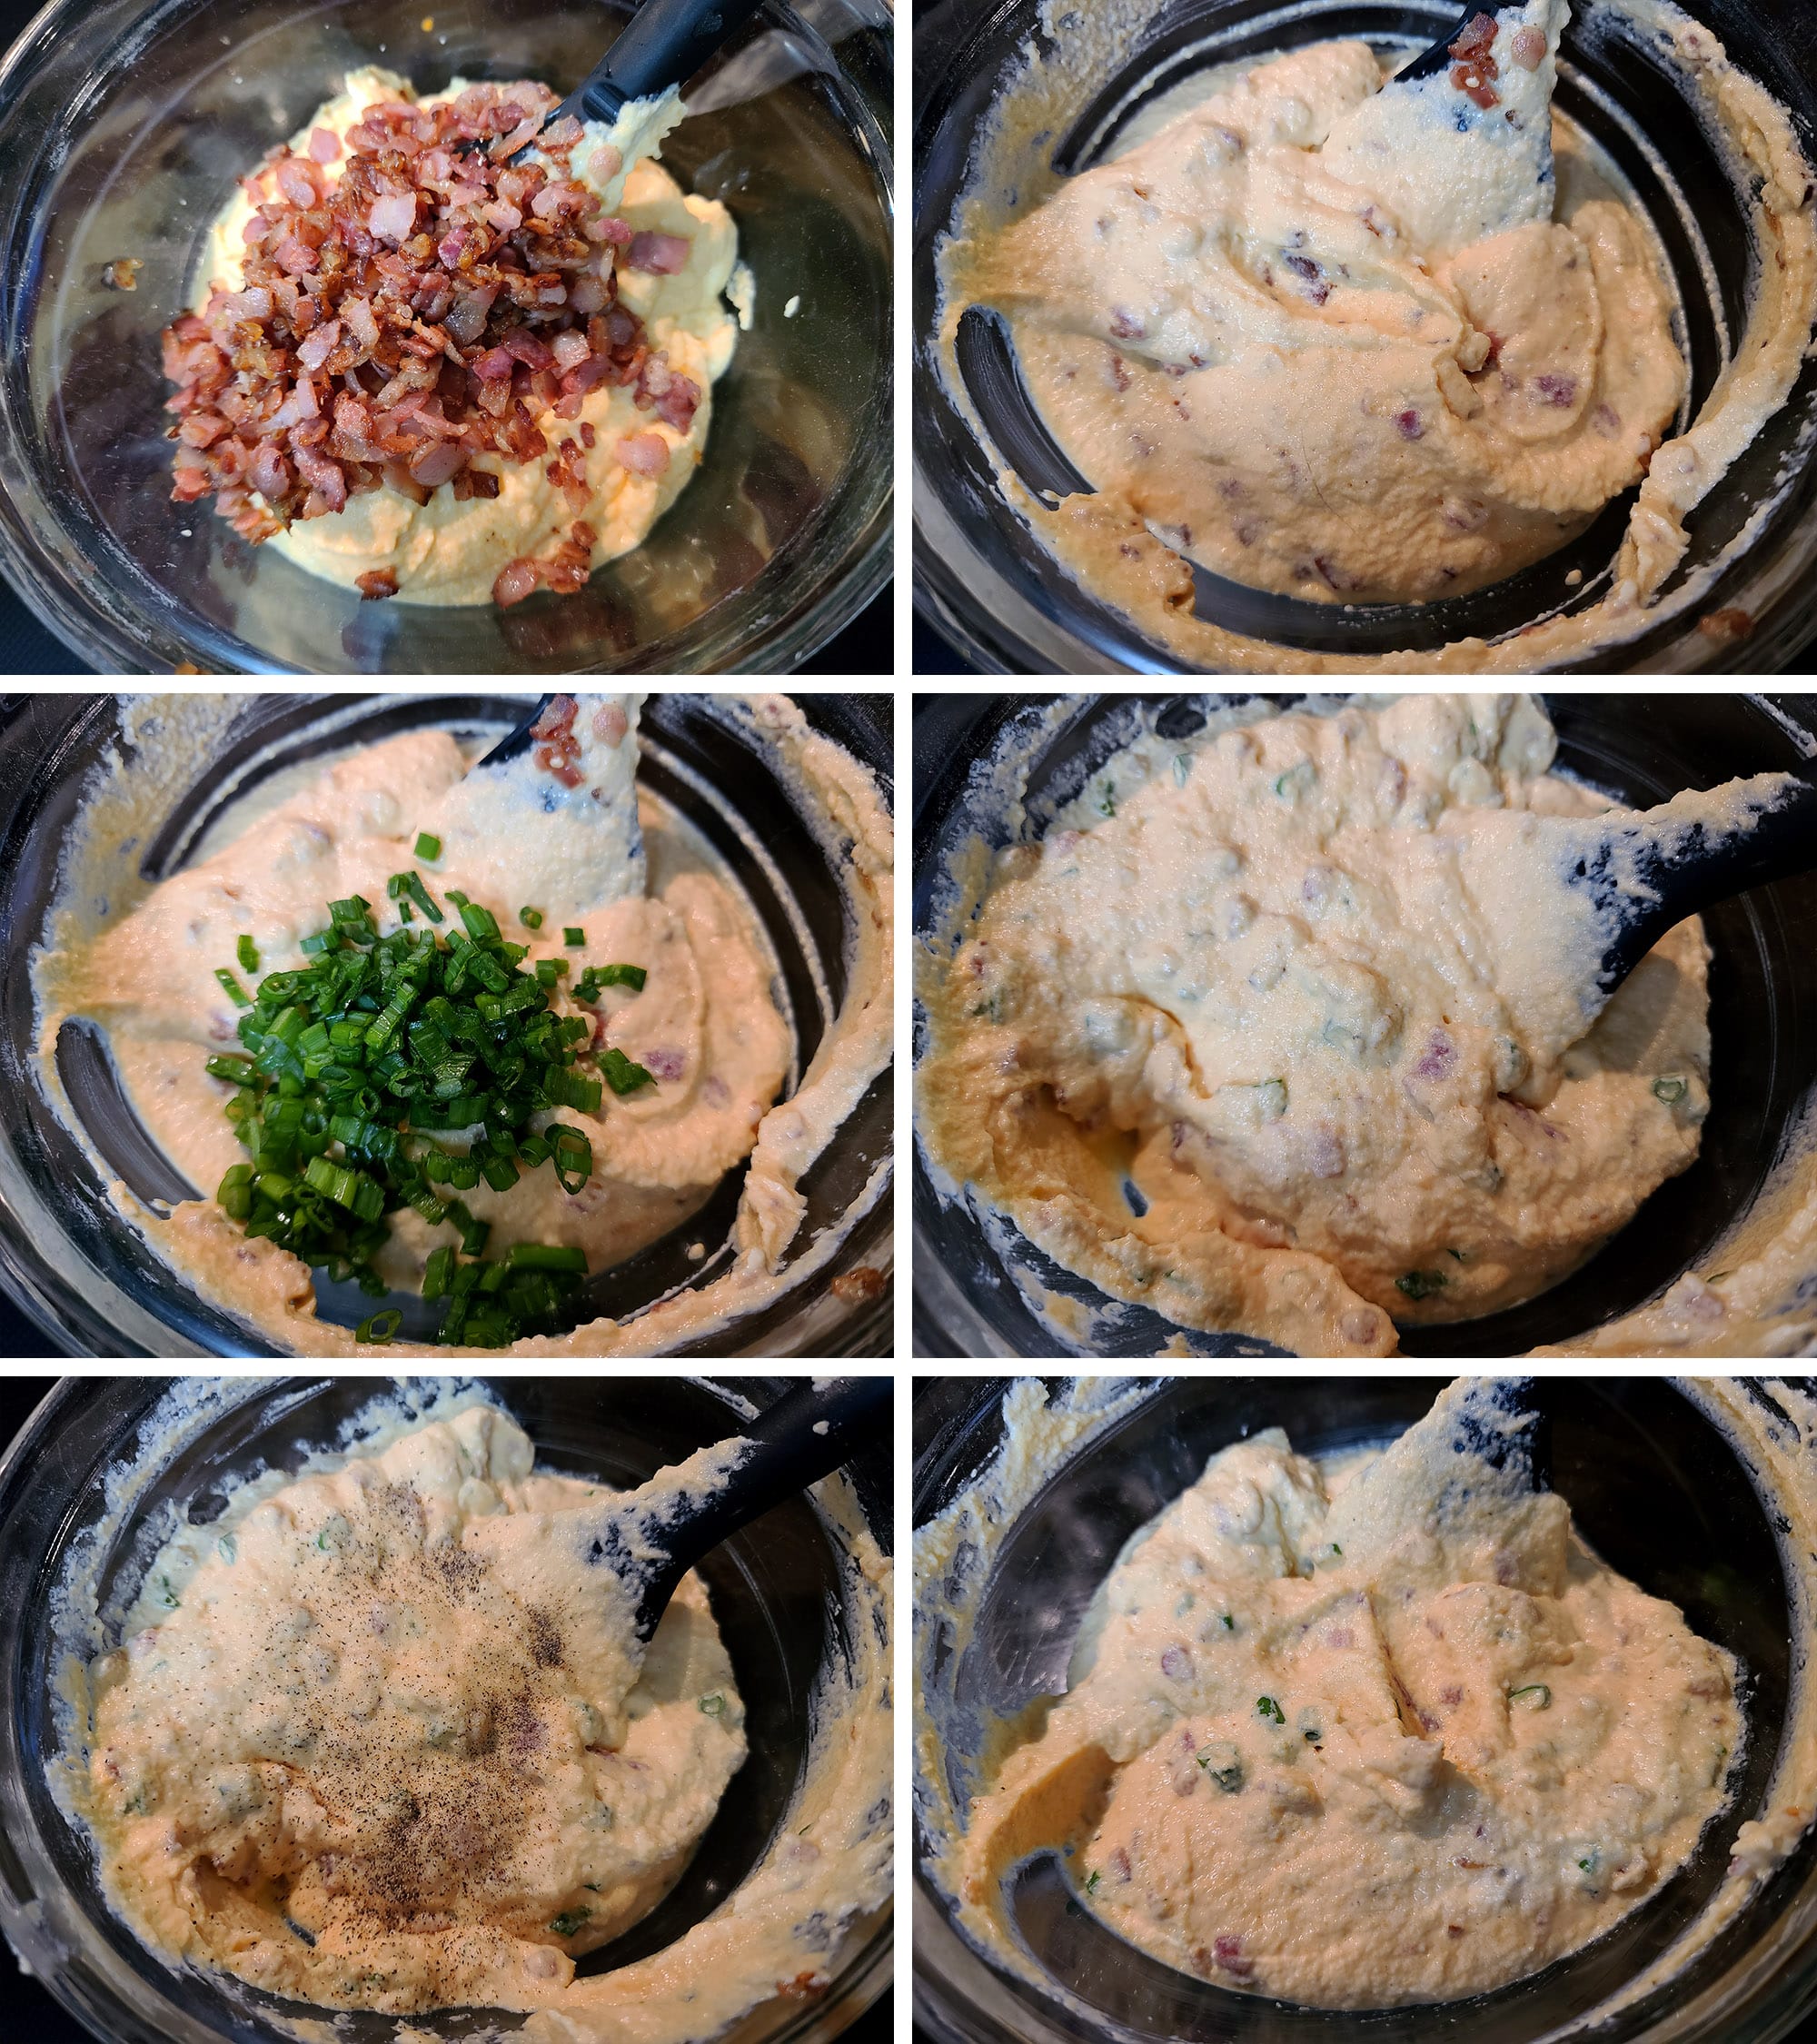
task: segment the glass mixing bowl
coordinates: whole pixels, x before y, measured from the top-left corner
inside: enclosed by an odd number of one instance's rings
[[[65,842],[90,775],[122,736],[114,697],[27,696],[0,705],[0,1275],[30,1315],[73,1354],[164,1356],[273,1353],[235,1316],[202,1298],[153,1253],[108,1196],[114,1176],[158,1206],[193,1194],[127,1107],[95,1035],[67,1024],[58,1042],[58,1071],[101,1164],[61,1120],[38,1075],[29,956],[48,930]],[[785,1086],[791,1091],[846,998],[849,967],[843,848],[816,837],[771,759],[711,695],[659,695],[646,700],[640,733],[640,779],[704,832],[732,868],[776,952],[784,1012],[792,1017],[798,1053]],[[886,1068],[802,1180],[805,1241],[829,1228],[845,1231],[838,1255],[749,1319],[680,1354],[884,1354],[890,1338],[890,1295],[849,1272],[889,1265],[889,1180],[871,1181],[891,1155],[894,1100]],[[122,855],[155,878],[180,868],[223,808],[275,770],[426,723],[499,734],[524,713],[521,699],[420,694],[401,699],[302,694],[245,697],[213,761],[175,795],[146,839]],[[683,1285],[704,1286],[727,1271],[742,1166],[686,1225],[588,1285],[579,1301],[623,1319]],[[891,728],[888,697],[813,695],[800,699],[810,723],[864,761],[889,791]],[[352,1287],[323,1284],[318,1294],[323,1315],[351,1326],[373,1309]],[[422,1302],[395,1295],[409,1336]],[[699,1262],[685,1254],[695,1241],[708,1245]]]
[[[328,1446],[375,1394],[372,1379],[220,1382],[208,1406],[173,1438],[154,1441],[147,1423],[169,1380],[64,1380],[0,1460],[0,1592],[7,1615],[0,1678],[0,1927],[34,1974],[108,2044],[258,2044],[296,2036],[289,2023],[312,2012],[222,1975],[164,1964],[110,1910],[96,1879],[91,1847],[55,1807],[45,1774],[65,1751],[59,1712],[62,1658],[117,1644],[110,1639],[61,1636],[50,1596],[72,1554],[108,1510],[103,1474],[126,1457],[146,1468],[132,1505],[104,1535],[96,1577],[104,1596],[131,1591],[178,1511],[203,1523],[223,1508],[215,1484],[266,1468],[299,1469],[307,1446]],[[805,1496],[776,1509],[734,1536],[700,1565],[747,1705],[750,1751],[680,1883],[650,1916],[581,1965],[582,1974],[609,1971],[670,1944],[731,1896],[787,1821],[814,1733],[812,1699],[823,1680],[836,1681],[841,1638],[855,1622],[870,1622],[849,1597],[833,1526]],[[531,1434],[540,1466],[627,1487],[737,1429],[740,1415],[781,1395],[787,1380],[586,1379],[489,1383],[487,1393]],[[856,1924],[829,1991],[816,2002],[780,1998],[756,2009],[737,2032],[745,2044],[822,2044],[869,2006],[890,1980],[889,1908]],[[457,2010],[424,2017],[339,2016],[333,2029],[350,2044],[388,2044],[404,2029],[447,2040],[519,2029],[524,2018]],[[884,1447],[849,1471],[866,1522],[886,1550],[891,1540],[889,1454]]]
[[[789,671],[854,617],[889,574],[891,471],[889,34],[835,0],[815,18],[848,30],[835,48],[780,0],[769,0],[702,83],[710,106],[666,142],[662,158],[684,185],[729,205],[757,286],[753,322],[720,384],[703,466],[642,546],[605,568],[573,599],[538,595],[511,610],[368,602],[241,540],[204,505],[172,504],[159,332],[182,308],[197,247],[239,176],[300,126],[354,65],[378,62],[431,92],[455,78],[538,77],[566,93],[592,67],[628,7],[531,0],[52,0],[0,65],[0,564],[35,610],[98,671],[529,673]],[[143,263],[132,293],[106,287],[104,270],[123,255]]]
[[[1712,1105],[1697,1161],[1653,1194],[1628,1226],[1570,1277],[1524,1304],[1478,1320],[1401,1329],[1402,1351],[1409,1355],[1504,1356],[1576,1337],[1650,1301],[1703,1259],[1766,1192],[1789,1134],[1817,1098],[1817,961],[1805,935],[1817,917],[1817,877],[1807,876],[1752,891],[1705,914],[1711,963]],[[1756,771],[1809,769],[1817,735],[1817,699],[1713,694],[1601,695],[1556,692],[1540,698],[1558,733],[1560,768],[1639,807]],[[968,1202],[941,1203],[918,1143],[914,1181],[916,1354],[925,1356],[1050,1356],[1087,1351],[1057,1343],[1008,1273],[1000,1227],[984,1228]],[[942,699],[916,712],[914,930],[929,935],[939,878],[970,829],[979,828],[994,846],[1007,841],[1000,817],[968,799],[968,776],[1048,698]],[[1034,751],[1028,778],[1030,835],[1053,808],[1071,799],[1127,731],[1119,721],[1132,699],[1157,705],[1163,731],[1183,736],[1202,724],[1206,707],[1254,698],[1079,697],[1059,729]],[[1121,1306],[1088,1352],[1131,1358],[1152,1356],[1177,1330],[1147,1307]],[[1016,1235],[1013,1254],[1050,1290],[1101,1311],[1107,1296]],[[1253,1338],[1187,1334],[1194,1353],[1222,1357],[1278,1353]],[[1265,698],[1286,708],[1298,698]]]
[[[938,373],[935,253],[968,180],[977,134],[1024,43],[1043,38],[1041,0],[1014,0],[987,11],[947,0],[923,16],[917,34],[913,282],[916,594],[924,613],[973,666],[988,672],[1173,673],[1180,663],[1077,583],[1035,538],[1001,491],[997,471]],[[1657,232],[1679,300],[1694,408],[1710,394],[1743,329],[1758,269],[1746,174],[1700,124],[1680,76],[1616,6],[1579,7],[1564,44],[1557,105],[1620,166]],[[1776,672],[1789,667],[1817,629],[1817,364],[1807,362],[1794,392],[1690,520],[1691,547],[1667,594],[1704,571],[1756,517],[1760,526],[1690,607],[1575,663],[1580,671]],[[1633,496],[1618,499],[1580,538],[1534,566],[1482,592],[1423,606],[1331,607],[1254,590],[1198,571],[1198,616],[1286,649],[1381,658],[1427,652],[1466,635],[1496,641],[1544,617],[1587,609],[1605,595]],[[1092,162],[1118,125],[1111,116],[1204,68],[1339,35],[1363,35],[1385,49],[1426,45],[1457,25],[1458,7],[1435,0],[1168,0],[1070,134],[1055,138],[1068,170]],[[1733,60],[1792,110],[1811,155],[1817,91],[1817,14],[1751,0],[1693,0],[1688,11],[1718,33]],[[1033,416],[986,313],[971,311],[966,323],[983,322],[960,350],[970,392],[1007,459],[1031,489],[1081,487]]]
[[[1064,1463],[1013,1523],[971,1609],[976,1625],[955,1630],[941,1605],[915,1611],[917,1689],[942,1750],[942,1781],[918,1781],[914,1935],[915,2016],[940,2044],[1185,2039],[1190,2044],[1421,2044],[1466,2034],[1482,2044],[1526,2044],[1592,2034],[1610,2044],[1771,2044],[1817,2003],[1817,1841],[1810,1834],[1683,1973],[1612,2016],[1605,2004],[1695,1919],[1723,1877],[1739,1824],[1762,1812],[1804,1656],[1792,1646],[1806,1622],[1803,1594],[1789,1594],[1772,1497],[1762,1493],[1727,1435],[1667,1382],[1540,1380],[1534,1395],[1550,1425],[1552,1486],[1569,1502],[1582,1534],[1612,1567],[1683,1610],[1694,1631],[1736,1653],[1747,1672],[1743,1702],[1752,1731],[1731,1805],[1706,1831],[1692,1860],[1655,1897],[1594,1943],[1528,1980],[1465,2001],[1365,2013],[1314,2009],[1218,1989],[1161,1966],[1075,1906],[1051,1854],[1012,1874],[1013,1916],[1033,1957],[1075,1999],[1071,2006],[989,1965],[953,1924],[945,1897],[925,1871],[927,1812],[972,1793],[988,1725],[1066,1686],[1067,1665],[1084,1609],[1128,1536],[1198,1478],[1210,1454],[1262,1427],[1284,1426],[1298,1452],[1316,1454],[1391,1438],[1431,1406],[1435,1380],[1167,1380]],[[1002,1385],[944,1379],[917,1386],[913,1523],[918,1528],[954,1500],[998,1447]]]

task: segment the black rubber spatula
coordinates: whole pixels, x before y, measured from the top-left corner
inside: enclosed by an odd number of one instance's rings
[[[1611,826],[1584,825],[1583,851],[1566,875],[1570,885],[1588,891],[1594,902],[1602,942],[1599,1007],[1669,929],[1687,918],[1747,889],[1817,868],[1817,784],[1800,777],[1762,776],[1744,785],[1760,805],[1746,826],[1728,830],[1695,819],[1673,828],[1672,804]]]
[[[630,24],[593,71],[551,116],[551,122],[571,115],[584,122],[613,123],[630,101],[654,96],[690,79],[756,12],[760,0],[643,0]]]
[[[612,1570],[635,1602],[635,1636],[647,1644],[679,1582],[701,1558],[738,1530],[836,1469],[864,1447],[888,1439],[893,1384],[888,1376],[809,1380],[786,1394],[733,1437],[750,1446],[728,1477],[703,1495],[690,1491],[670,1502],[651,1503],[644,1492],[634,1493],[599,1523],[586,1556],[589,1563]]]

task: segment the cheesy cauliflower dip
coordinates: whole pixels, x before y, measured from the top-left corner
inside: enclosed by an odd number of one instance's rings
[[[1704,937],[1695,918],[1671,930],[1593,1018],[1584,1010],[1585,897],[1568,877],[1611,804],[1553,770],[1556,738],[1540,706],[1526,697],[1412,695],[1321,712],[1219,712],[1194,737],[1175,741],[1149,729],[1107,761],[1042,830],[990,853],[974,840],[958,851],[948,906],[918,963],[928,1034],[918,1077],[918,1124],[938,1190],[1008,1219],[1025,1240],[1116,1299],[1150,1306],[1180,1327],[1258,1335],[1302,1354],[1388,1354],[1403,1325],[1475,1318],[1527,1299],[1573,1272],[1697,1154],[1711,1085]],[[1649,813],[1659,830],[1693,814],[1727,827],[1728,807],[1784,783],[1762,776]]]
[[[966,1931],[996,1961],[1023,1970],[1008,1890],[1029,1853],[1058,1852],[1077,1904],[1163,1963],[1218,1987],[1327,2008],[1380,2008],[1478,1995],[1534,1972],[1595,1939],[1672,1880],[1719,1810],[1743,1735],[1733,1656],[1693,1634],[1680,1612],[1621,1578],[1584,1544],[1564,1499],[1534,1487],[1525,1404],[1518,1385],[1458,1384],[1390,1447],[1315,1463],[1272,1428],[1214,1455],[1199,1479],[1128,1540],[1081,1624],[1066,1689],[1006,1726],[954,1832],[936,1835],[934,1866]],[[981,1488],[1016,1487],[1012,1462],[1051,1474],[1069,1419],[1044,1414],[1035,1384],[1010,1393],[1004,1456]],[[968,1494],[918,1535],[918,1577],[931,1614],[977,1513]],[[924,1723],[921,1766],[938,1770],[938,1736]]]

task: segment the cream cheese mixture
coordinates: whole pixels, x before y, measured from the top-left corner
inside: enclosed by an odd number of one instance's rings
[[[213,1196],[224,1173],[246,1156],[224,1109],[235,1087],[206,1071],[209,1056],[237,1048],[238,1009],[216,975],[250,935],[266,973],[306,964],[300,944],[325,923],[327,903],[359,894],[395,921],[388,876],[416,867],[434,892],[463,891],[536,959],[565,961],[551,1005],[590,1020],[586,1057],[621,1052],[650,1076],[628,1095],[602,1087],[600,1108],[541,1116],[582,1128],[592,1145],[592,1174],[571,1192],[545,1166],[498,1191],[483,1181],[461,1196],[497,1255],[518,1241],[580,1248],[591,1272],[610,1268],[687,1220],[728,1172],[751,1159],[725,1275],[660,1302],[635,1323],[596,1318],[571,1335],[523,1336],[521,1348],[596,1353],[708,1331],[824,1262],[838,1241],[795,1242],[806,1205],[797,1184],[889,1057],[889,818],[868,775],[779,699],[751,705],[753,728],[850,855],[844,866],[857,908],[849,996],[791,1098],[777,1106],[795,1047],[774,991],[776,966],[753,910],[721,858],[676,811],[635,787],[639,697],[580,698],[568,789],[533,763],[478,772],[449,731],[422,728],[330,760],[217,827],[199,858],[151,889],[118,870],[118,848],[142,843],[134,768],[101,805],[106,826],[74,865],[72,907],[37,965],[42,1072],[59,1097],[53,1047],[66,1017],[99,1022],[132,1106],[156,1143],[200,1194],[164,1215],[115,1190],[154,1246],[197,1286],[292,1351],[361,1353],[351,1330],[318,1317],[312,1270],[273,1240],[249,1237]],[[416,1292],[431,1254],[460,1232],[402,1206],[376,1265],[390,1286]],[[643,985],[610,985],[585,1005],[571,991],[583,961],[642,968]],[[184,709],[154,709],[155,744],[181,749]],[[414,849],[425,831],[440,847],[432,861]],[[522,926],[519,908],[533,902],[543,920]]]
[[[1460,1999],[1521,1979],[1599,1936],[1671,1880],[1720,1809],[1743,1736],[1733,1657],[1693,1634],[1681,1613],[1611,1571],[1576,1535],[1565,1501],[1534,1488],[1518,1389],[1458,1384],[1388,1449],[1325,1465],[1296,1454],[1278,1428],[1236,1444],[1125,1547],[1081,1627],[1066,1692],[1007,1726],[953,1836],[935,1836],[935,1869],[968,1934],[997,1960],[1020,1967],[1004,1908],[1004,1879],[1030,1851],[1063,1851],[1076,1898],[1117,1932],[1169,1965],[1223,1987],[1326,2007],[1365,2008]],[[989,1553],[952,1572],[975,1513],[966,1497],[918,1536],[918,1597],[970,1575],[975,1592]],[[1037,1481],[1057,1466],[1036,1441],[1047,1419],[1032,1384],[1010,1394],[1003,1464],[980,1483],[1002,1502],[1027,1494],[1010,1463],[1033,1454]],[[1053,1413],[1060,1454],[1115,1413]],[[938,1758],[924,1720],[920,1763],[928,1781]]]
[[[1516,1304],[1568,1275],[1696,1154],[1711,1087],[1704,938],[1695,919],[1672,929],[1587,1026],[1581,1000],[1589,912],[1564,851],[1594,838],[1574,821],[1610,811],[1606,798],[1552,773],[1554,733],[1532,699],[1415,695],[1334,711],[1221,717],[1182,742],[1149,732],[1109,759],[1038,839],[976,856],[919,967],[929,1035],[917,1080],[921,1136],[949,1197],[964,1190],[1066,1268],[1187,1328],[1261,1336],[1302,1354],[1389,1354],[1395,1324],[1468,1319]],[[1783,780],[1762,776],[1654,812],[1660,831],[1693,815],[1739,826]]]
[[[551,455],[520,461],[484,454],[470,464],[497,476],[496,496],[460,496],[445,484],[414,497],[391,486],[350,496],[338,512],[292,521],[265,542],[310,572],[350,590],[376,571],[389,571],[398,596],[409,602],[442,606],[489,604],[500,572],[515,560],[547,555],[581,520],[595,536],[585,568],[596,568],[638,546],[700,467],[711,422],[713,384],[730,365],[739,322],[723,299],[738,259],[736,229],[725,205],[683,190],[656,160],[663,138],[684,116],[673,88],[657,99],[631,102],[611,127],[589,123],[566,172],[636,234],[675,238],[686,253],[674,271],[649,271],[621,262],[615,272],[616,299],[643,322],[650,345],[700,391],[700,402],[685,429],[635,403],[631,388],[608,382],[588,391],[572,419],[548,417]],[[460,95],[465,80],[419,101],[406,80],[380,66],[356,68],[292,141],[292,150],[306,154],[313,136],[325,134],[342,144],[369,108],[392,103],[432,107]],[[241,289],[246,228],[258,197],[277,190],[271,173],[263,172],[238,187],[211,228],[192,289],[192,309],[200,314],[216,289]]]
[[[1702,115],[1752,174],[1760,281],[1733,364],[1687,430],[1679,415],[1687,382],[1669,282],[1644,218],[1583,135],[1551,110],[1566,0],[1531,0],[1498,13],[1450,71],[1409,87],[1363,41],[1332,41],[1198,75],[1133,120],[1107,159],[1066,178],[1052,170],[1052,146],[1142,39],[1147,6],[1051,7],[993,111],[951,233],[940,247],[942,372],[953,401],[981,433],[955,353],[959,321],[972,305],[1003,313],[1033,406],[1089,490],[1048,502],[1030,494],[997,454],[1004,491],[1068,570],[1183,662],[1234,671],[1534,670],[1632,635],[1651,619],[1688,545],[1683,521],[1793,386],[1817,308],[1817,243],[1809,211],[1810,174],[1785,112],[1733,67],[1708,31],[1657,0],[1623,0],[1635,29],[1669,52]],[[1484,588],[1552,553],[1635,484],[1640,491],[1607,591],[1594,604],[1544,618],[1504,643],[1462,639],[1435,653],[1351,656],[1274,644],[1196,616],[1193,563],[1247,587],[1330,605],[1425,602]]]
[[[209,1524],[171,1522],[124,1610],[92,1608],[100,1587],[76,1572],[57,1592],[67,1643],[106,1641],[64,1670],[71,1717],[51,1781],[62,1806],[92,1835],[107,1900],[162,1960],[229,1971],[253,1986],[326,2009],[517,2011],[529,2019],[473,2027],[476,2038],[521,2037],[541,2044],[681,2044],[710,2038],[777,1995],[807,2001],[822,1993],[889,1896],[888,1572],[840,1477],[816,1487],[814,1507],[838,1555],[854,1638],[832,1651],[802,1708],[808,1758],[781,1827],[730,1897],[662,1948],[589,1978],[575,1963],[650,1912],[686,1868],[748,1752],[744,1702],[701,1582],[687,1576],[639,1660],[622,1592],[586,1555],[595,1521],[714,1487],[739,1458],[736,1440],[702,1452],[630,1494],[538,1470],[526,1434],[476,1389],[446,1384],[388,1392],[352,1424],[350,1452],[311,1450],[295,1475],[278,1469],[228,1490],[227,1508]],[[166,1399],[137,1445],[155,1459],[233,1395],[203,1388]],[[116,1511],[133,1513],[138,1474],[123,1469]]]

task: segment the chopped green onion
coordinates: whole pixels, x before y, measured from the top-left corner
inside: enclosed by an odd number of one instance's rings
[[[714,1717],[721,1716],[725,1710],[725,1700],[722,1694],[715,1692],[701,1696],[699,1700],[699,1709],[702,1713]]]
[[[541,928],[544,919],[543,913],[541,909],[531,907],[522,907],[519,912],[520,922],[524,926],[533,930]]]
[[[647,979],[647,967],[626,964],[610,964],[603,967],[587,967],[574,988],[576,998],[591,1004],[602,987],[616,985],[629,986],[634,992],[642,992]]]
[[[401,918],[411,902],[432,922],[439,924],[444,920],[442,911],[430,896],[419,875],[412,869],[391,876],[387,885],[388,898],[399,903]]]
[[[563,1911],[551,1920],[549,1926],[550,1930],[558,1937],[568,1938],[575,1934],[589,1919],[591,1913],[590,1908],[582,1907],[572,1910]]]
[[[1443,1272],[1425,1272],[1416,1270],[1406,1273],[1395,1280],[1396,1288],[1411,1300],[1420,1301],[1435,1295],[1445,1289],[1448,1280]]]
[[[1551,1707],[1552,1694],[1549,1686],[1544,1683],[1531,1683],[1509,1691],[1507,1700],[1509,1703],[1531,1711],[1542,1711]]]
[[[355,1330],[355,1342],[383,1344],[392,1340],[402,1323],[402,1315],[399,1309],[392,1308],[375,1314],[359,1324]]]
[[[1256,1709],[1258,1715],[1278,1725],[1285,1724],[1285,1715],[1279,1704],[1274,1698],[1265,1695],[1257,1699]]]
[[[585,1253],[578,1247],[521,1242],[512,1245],[506,1252],[503,1267],[510,1272],[526,1270],[584,1274],[586,1267]]]
[[[1655,1097],[1664,1104],[1674,1105],[1683,1100],[1689,1090],[1687,1081],[1682,1077],[1669,1076],[1654,1079],[1652,1089]]]
[[[600,1068],[606,1076],[606,1083],[616,1093],[635,1093],[640,1086],[650,1086],[657,1076],[641,1065],[635,1064],[614,1046],[600,1054]]]
[[[236,954],[239,964],[244,971],[254,974],[258,972],[260,965],[260,956],[253,938],[248,934],[242,934],[237,940]]]
[[[233,973],[226,968],[216,968],[214,976],[237,1007],[247,1008],[253,1005],[251,997],[247,995]]]
[[[584,929],[567,925],[564,928],[564,944],[571,948],[583,948],[586,940]]]
[[[438,837],[423,832],[417,835],[412,856],[426,861],[433,861],[441,858],[442,843]]]
[[[216,1195],[217,1202],[232,1218],[243,1222],[252,1213],[253,1192],[253,1172],[251,1165],[240,1164],[230,1167],[220,1182]]]
[[[432,1251],[426,1262],[422,1286],[422,1295],[425,1300],[433,1301],[445,1295],[450,1289],[457,1255],[452,1245],[442,1245]]]
[[[571,1071],[559,1067],[551,1067],[544,1080],[544,1091],[551,1106],[573,1107],[589,1114],[597,1113],[601,1102],[602,1090],[600,1081],[582,1077]],[[626,1086],[613,1079],[614,1089],[623,1093],[642,1081],[633,1079]],[[628,1067],[630,1071],[642,1072],[641,1067]],[[650,1076],[643,1071],[643,1079],[647,1080]]]

